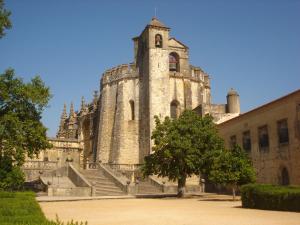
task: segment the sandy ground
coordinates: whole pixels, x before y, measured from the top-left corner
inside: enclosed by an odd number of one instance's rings
[[[78,201],[66,202],[44,202],[40,203],[41,207],[47,218],[54,219],[57,214],[61,220],[66,221],[73,219],[79,221],[88,221],[88,225],[300,225],[300,213],[285,212],[245,209],[241,208],[241,201],[234,202],[223,199],[206,199],[200,198],[182,199],[168,198],[166,199],[121,199],[99,200]]]

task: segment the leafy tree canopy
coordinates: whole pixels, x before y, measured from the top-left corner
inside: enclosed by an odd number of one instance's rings
[[[167,116],[163,122],[156,115],[155,118],[156,127],[152,134],[152,138],[154,142],[154,145],[152,149],[153,153],[145,157],[145,163],[143,169],[142,169],[145,176],[153,175],[153,174],[164,177],[167,177],[171,180],[178,181],[178,195],[180,196],[184,195],[186,178],[194,174],[199,174],[205,166],[203,157],[207,151],[212,152],[218,150],[223,149],[223,140],[217,135],[217,131],[212,121],[212,117],[206,116],[202,118],[194,112],[190,110],[186,110],[178,118],[173,120],[168,117]]]
[[[0,0],[0,38],[2,38],[5,34],[4,30],[6,29],[10,29],[12,25],[10,20],[9,17],[11,14],[11,12],[6,10],[4,7],[4,3],[3,0]]]
[[[16,78],[13,70],[9,68],[4,74],[0,74],[0,169],[9,172],[13,170],[15,166],[20,167],[24,162],[26,154],[31,157],[39,153],[39,151],[50,147],[52,146],[48,141],[46,135],[46,129],[41,122],[41,114],[47,105],[50,98],[50,93],[49,88],[45,86],[42,80],[38,76],[33,78],[30,82],[24,83],[22,79]]]
[[[235,198],[235,191],[236,187],[244,184],[251,183],[255,182],[255,172],[251,162],[247,155],[243,149],[236,145],[233,149],[229,150],[224,150],[216,152],[212,160],[212,164],[209,173],[209,180],[215,183],[219,184],[228,185],[232,187],[233,194],[233,198]]]

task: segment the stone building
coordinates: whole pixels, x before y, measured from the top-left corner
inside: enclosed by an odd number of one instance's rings
[[[57,139],[64,139],[77,140],[83,151],[83,161],[94,161],[113,164],[142,164],[145,156],[151,153],[151,133],[154,128],[154,116],[157,115],[161,118],[167,117],[176,118],[185,109],[193,109],[203,116],[208,113],[213,115],[217,124],[239,115],[240,111],[238,94],[234,90],[230,90],[227,97],[227,104],[212,104],[211,99],[210,76],[199,67],[191,65],[189,61],[189,48],[180,41],[170,35],[170,29],[154,17],[139,36],[133,38],[134,50],[134,59],[132,63],[120,65],[107,70],[103,73],[100,83],[100,94],[95,93],[93,103],[86,104],[82,99],[81,108],[75,113],[72,103],[68,117],[65,106],[62,114]]]
[[[257,182],[262,183],[266,183],[286,185],[289,184],[296,185],[300,185],[300,90],[296,91],[250,111],[218,125],[219,134],[224,138],[227,147],[237,144],[247,151],[251,158],[257,174]]]

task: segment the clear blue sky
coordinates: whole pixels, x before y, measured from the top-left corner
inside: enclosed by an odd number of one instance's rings
[[[191,63],[199,66],[211,76],[212,96],[214,103],[224,103],[226,99],[226,93],[232,86],[240,93],[242,113],[298,89],[300,84],[300,0],[230,0],[182,1],[178,0],[166,1],[148,1],[134,0],[124,1],[76,0],[54,1],[30,0],[26,1],[14,0],[5,0],[6,6],[12,13],[11,19],[14,26],[0,42],[0,73],[10,67],[14,68],[17,75],[22,77],[27,81],[34,75],[39,74],[51,90],[53,97],[43,116],[43,122],[49,128],[48,135],[55,136],[64,102],[68,104],[73,101],[77,110],[80,105],[80,99],[83,95],[87,100],[91,100],[93,91],[99,89],[100,77],[104,70],[119,64],[133,62],[133,45],[131,38],[140,34],[144,27],[154,15],[154,8],[157,7],[157,16],[160,20],[171,28],[171,35],[189,46]]]

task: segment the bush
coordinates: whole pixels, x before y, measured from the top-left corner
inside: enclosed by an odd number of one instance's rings
[[[10,171],[6,171],[5,169],[0,168],[0,189],[7,190],[19,190],[22,188],[25,181],[25,176],[23,172],[20,167],[15,166],[14,165]]]
[[[51,221],[47,220],[42,212],[40,207],[38,203],[36,202],[35,198],[35,194],[31,192],[0,192],[0,224],[3,225],[87,225],[87,223],[80,222],[75,222],[73,221],[65,223],[61,222],[57,217],[56,221]]]
[[[241,187],[241,193],[242,207],[247,208],[263,209],[270,210],[291,211],[295,211],[300,212],[300,187],[292,186],[280,186],[272,185],[252,184],[248,184]]]

